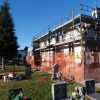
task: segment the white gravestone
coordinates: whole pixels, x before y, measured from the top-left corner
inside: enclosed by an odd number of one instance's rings
[[[52,79],[58,79],[57,74],[59,72],[59,68],[60,66],[56,64],[52,66]]]

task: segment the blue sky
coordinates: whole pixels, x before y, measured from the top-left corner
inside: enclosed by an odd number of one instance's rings
[[[18,42],[20,46],[19,50],[20,49],[24,49],[25,45],[26,46],[30,47],[32,42],[32,37],[37,34],[42,30],[64,15],[72,9],[79,5],[80,3],[91,7],[95,7],[95,5],[96,3],[99,8],[100,6],[100,0],[8,0],[11,9],[10,12],[12,14],[13,20],[15,25],[16,35],[18,38]],[[4,1],[5,0],[0,0],[0,5],[2,5]]]

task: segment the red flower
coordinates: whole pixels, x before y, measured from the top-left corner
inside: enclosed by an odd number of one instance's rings
[[[78,93],[77,92],[79,91],[75,89],[74,92]]]
[[[24,100],[27,100],[28,98],[28,96],[24,96]]]
[[[72,89],[69,89],[69,92],[72,92]]]

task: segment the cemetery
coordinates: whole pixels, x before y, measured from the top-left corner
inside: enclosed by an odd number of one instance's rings
[[[65,15],[61,18],[59,20],[55,21],[53,25],[52,24],[48,26],[49,27],[43,30],[45,31],[42,31],[34,36],[33,41],[33,48],[28,50],[28,54],[26,57],[26,61],[30,64],[32,68],[36,68],[42,71],[45,71],[49,73],[52,73],[52,67],[54,64],[58,64],[60,66],[59,69],[61,70],[59,70],[63,75],[66,78],[75,80],[77,82],[81,82],[86,79],[95,79],[96,81],[100,81],[100,33],[99,35],[100,29],[100,8],[96,6],[94,7],[90,7],[85,5],[79,4],[78,6],[70,11]]]
[[[29,55],[26,56],[26,61],[32,66],[30,67],[38,69],[41,71],[47,72],[51,74],[52,75],[51,80],[55,83],[52,83],[52,100],[68,100],[66,99],[75,100],[83,100],[86,96],[92,100],[100,100],[100,95],[97,91],[95,86],[96,82],[100,82],[100,31],[100,8],[96,6],[92,8],[88,6],[80,4],[79,6],[74,9],[73,9],[61,18],[59,20],[55,21],[53,25],[49,25],[48,28],[44,29],[44,31],[42,31],[34,36],[33,41],[33,49],[28,51]],[[77,85],[72,88],[74,89],[68,88],[72,85],[70,82],[66,82],[63,78],[80,83],[81,83],[81,85]],[[64,94],[66,90],[67,94]],[[66,89],[65,87],[66,84]]]
[[[31,72],[29,74],[29,71],[31,69],[25,69],[29,67],[24,67],[23,75],[22,74],[18,73],[23,77],[24,74],[24,76],[30,76],[26,78],[23,78],[21,80],[15,80],[17,81],[11,80],[5,81],[1,78],[0,77],[0,82],[1,84],[0,89],[3,87],[8,87],[2,92],[0,91],[1,98],[7,98],[3,100],[10,100],[12,99],[7,99],[15,96],[17,98],[14,100],[17,100],[18,96],[18,95],[15,94],[20,94],[19,98],[29,98],[27,99],[21,99],[24,100],[34,100],[34,98],[37,98],[37,99],[35,100],[39,100],[39,99],[44,100],[45,97],[45,100],[78,100],[84,100],[83,98],[85,98],[85,100],[99,100],[98,98],[100,97],[100,88],[96,89],[95,86],[95,80],[93,79],[84,80],[83,84],[81,83],[76,83],[75,81],[67,79],[68,78],[63,77],[62,73],[59,72],[59,65],[55,64],[52,68],[52,74],[46,72],[40,71],[35,71],[35,73]],[[38,99],[37,96],[40,95]],[[45,94],[47,94],[47,98],[46,96]],[[17,71],[16,68],[15,70]],[[34,85],[32,85],[33,83]],[[35,85],[35,87],[33,86]],[[31,73],[31,76],[30,74]],[[21,96],[23,97],[20,97]]]
[[[45,28],[41,36],[38,33],[33,39],[33,49],[29,49],[32,51],[28,51],[28,55],[26,56],[25,65],[23,65],[23,70],[21,72],[20,69],[22,66],[8,65],[7,64],[6,68],[11,70],[5,71],[1,71],[0,74],[0,99],[3,100],[100,100],[100,87],[98,88],[95,86],[96,82],[100,82],[100,28],[100,10],[97,6],[93,8],[80,4],[76,9],[72,10],[66,15],[58,21],[54,21],[53,28],[50,24],[46,30]]]

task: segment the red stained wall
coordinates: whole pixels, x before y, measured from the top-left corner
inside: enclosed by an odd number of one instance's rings
[[[41,70],[51,73],[52,73],[52,66],[55,64],[57,64],[61,67],[59,68],[62,74],[63,74],[63,78],[64,77],[72,79],[75,79],[77,81],[82,81],[82,74],[83,72],[82,67],[82,63],[75,63],[74,53],[68,54],[58,53],[54,53],[56,54],[50,53],[52,54],[47,54],[43,55],[43,59],[41,59],[42,61],[41,60],[41,65],[40,66]],[[35,64],[34,60],[36,59],[33,59],[32,61],[32,57],[35,58],[34,56],[30,57],[32,56],[27,56],[26,59],[29,64],[31,64],[32,67],[36,67]]]
[[[42,58],[41,56],[40,66],[37,66],[36,63],[36,56],[27,56],[26,59],[29,64],[31,64],[32,67],[38,68],[43,71],[45,71],[51,73],[52,73],[52,66],[55,64],[57,64],[61,67],[59,68],[64,77],[71,79],[73,79],[78,82],[82,82],[85,79],[94,79],[98,81],[100,81],[100,70],[99,55],[98,57],[99,53],[95,53],[93,54],[94,58],[94,62],[93,62],[90,64],[86,64],[86,58],[84,61],[84,57],[86,56],[86,53],[85,56],[83,55],[85,54],[81,53],[81,63],[76,63],[75,60],[75,53],[63,54],[65,53],[54,53],[48,54],[50,53],[46,53],[42,55],[44,56]]]
[[[35,66],[34,60],[34,56],[26,56],[26,60],[28,63],[29,64],[32,66]]]
[[[91,64],[87,64],[85,60],[85,79],[95,79],[96,81],[100,81],[100,59],[99,52],[95,52],[90,55],[92,55],[94,59],[92,60],[94,60]]]

